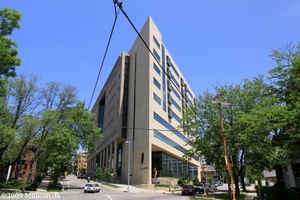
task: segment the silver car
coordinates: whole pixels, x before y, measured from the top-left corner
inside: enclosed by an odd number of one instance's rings
[[[84,193],[91,192],[100,192],[101,189],[100,188],[98,184],[89,183],[85,185],[84,189]]]

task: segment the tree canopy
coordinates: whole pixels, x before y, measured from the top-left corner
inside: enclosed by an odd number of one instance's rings
[[[17,47],[17,43],[11,40],[9,37],[13,32],[16,29],[20,28],[20,26],[19,22],[21,18],[21,14],[18,11],[6,8],[2,9],[0,9],[0,77],[1,79],[1,75],[10,76],[15,76],[15,67],[20,65],[21,64],[21,60],[17,56],[18,52],[16,48]]]

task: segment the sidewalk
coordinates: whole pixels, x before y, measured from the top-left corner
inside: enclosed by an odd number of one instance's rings
[[[129,192],[134,193],[151,193],[168,194],[172,194],[181,193],[177,191],[176,192],[172,192],[160,190],[156,190],[146,189],[140,188],[136,186],[130,185],[129,188]],[[111,187],[108,185],[104,184],[100,182],[95,182],[101,185],[102,187],[113,190],[124,192],[128,192],[128,185],[124,184],[120,184],[106,183],[108,184],[116,186],[117,187]]]

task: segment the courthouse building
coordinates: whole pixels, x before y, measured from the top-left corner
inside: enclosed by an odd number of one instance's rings
[[[156,167],[159,177],[178,177],[185,174],[189,175],[192,180],[196,176],[200,178],[200,164],[197,158],[193,158],[189,160],[184,159],[183,155],[190,147],[187,143],[189,140],[188,136],[180,130],[184,108],[189,104],[193,104],[195,96],[182,73],[164,44],[162,36],[150,16],[140,32],[156,58],[154,59],[139,37],[137,38],[133,45],[128,53],[121,53],[114,65],[112,70],[101,91],[92,109],[98,118],[96,122],[101,129],[102,139],[96,142],[96,151],[88,155],[88,175],[93,176],[97,168],[109,168],[113,170],[114,175],[121,183],[127,183],[128,171],[128,153],[130,153],[130,164],[131,184],[152,184],[153,172]]]

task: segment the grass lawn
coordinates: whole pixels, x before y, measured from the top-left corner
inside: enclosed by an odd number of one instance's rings
[[[190,197],[190,200],[228,200],[230,199],[227,193],[223,193],[219,194],[209,194],[208,197]],[[244,194],[240,194],[240,196],[239,200],[244,200],[246,196]]]
[[[10,190],[6,190],[2,189],[1,191],[0,189],[0,195],[9,194],[16,194],[20,192],[15,192]]]
[[[121,188],[119,186],[112,184],[104,182],[98,182],[101,184],[114,188]]]

